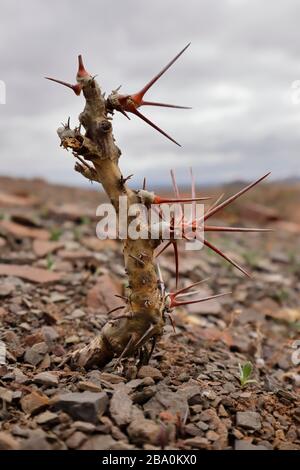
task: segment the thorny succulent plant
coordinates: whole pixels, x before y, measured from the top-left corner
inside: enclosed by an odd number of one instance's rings
[[[85,100],[85,107],[79,118],[79,126],[71,130],[69,119],[67,124],[57,130],[62,146],[71,150],[76,159],[75,170],[89,180],[101,183],[117,213],[119,209],[119,196],[127,196],[129,209],[132,204],[141,203],[148,205],[155,205],[161,218],[161,224],[167,224],[160,212],[160,204],[192,202],[192,216],[188,221],[182,217],[179,222],[171,221],[170,226],[171,233],[175,233],[178,224],[189,232],[194,232],[204,245],[222,257],[246,275],[250,276],[245,270],[213,244],[204,238],[204,234],[211,231],[226,232],[257,232],[263,229],[207,225],[207,220],[266,178],[268,173],[229,198],[221,202],[222,196],[205,211],[201,218],[197,219],[194,212],[196,201],[208,198],[196,198],[194,177],[191,171],[192,183],[191,198],[185,199],[180,197],[174,173],[170,171],[176,198],[164,198],[146,190],[146,181],[140,190],[131,190],[126,183],[129,178],[124,178],[118,165],[121,152],[115,143],[112,131],[112,117],[117,110],[129,119],[128,113],[133,113],[177,145],[180,145],[174,139],[138,111],[141,106],[156,106],[174,108],[185,108],[180,106],[148,101],[144,101],[144,95],[184,52],[189,44],[136,94],[120,95],[116,89],[106,98],[94,76],[87,72],[79,55],[79,66],[75,85],[51,78],[45,77],[72,89],[77,96],[83,93]],[[128,287],[125,295],[121,297],[124,303],[113,310],[123,310],[120,315],[105,324],[99,335],[83,348],[72,353],[68,359],[71,365],[88,368],[94,365],[102,367],[116,357],[118,365],[124,356],[139,356],[141,364],[149,361],[158,338],[162,336],[166,319],[170,318],[173,323],[171,312],[176,307],[209,300],[224,294],[190,300],[186,296],[197,294],[197,290],[191,292],[201,281],[178,290],[179,277],[178,246],[179,240],[174,237],[168,240],[160,239],[128,239],[122,240],[125,267],[128,278]],[[176,292],[166,292],[157,260],[158,256],[170,245],[174,248],[176,271]],[[200,236],[196,227],[203,227]]]

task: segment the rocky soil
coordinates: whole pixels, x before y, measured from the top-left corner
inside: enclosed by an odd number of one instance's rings
[[[126,282],[120,246],[117,241],[99,241],[95,235],[95,209],[102,196],[95,191],[54,187],[40,181],[11,180],[2,178],[0,186],[0,361],[0,449],[258,449],[300,449],[300,344],[295,343],[300,337],[300,236],[299,213],[289,210],[300,192],[294,189],[292,202],[286,195],[293,193],[284,187],[268,186],[255,192],[252,200],[245,198],[224,215],[224,223],[273,227],[274,233],[260,234],[213,235],[211,239],[244,266],[251,270],[253,278],[248,279],[206,249],[196,252],[180,251],[180,286],[209,277],[202,287],[202,296],[231,291],[230,295],[174,311],[175,329],[169,324],[148,365],[139,366],[137,359],[128,359],[116,366],[114,361],[101,370],[72,370],[64,363],[67,353],[89,342],[97,333],[103,324],[119,312],[108,314],[109,310],[121,304],[115,294],[122,294]],[[172,249],[161,257],[160,263],[163,276],[168,289],[174,288],[174,266]],[[252,382],[242,386],[239,367],[250,361],[253,367]],[[270,211],[265,204],[266,200],[273,203]],[[266,197],[261,205],[261,193]]]

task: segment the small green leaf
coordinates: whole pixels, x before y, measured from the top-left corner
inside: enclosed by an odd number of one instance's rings
[[[253,371],[253,367],[252,363],[248,361],[249,362],[244,363],[243,365],[239,364],[240,380],[241,386],[243,387],[248,384],[257,382],[256,380],[252,379],[250,379],[251,376]]]
[[[62,231],[60,228],[54,228],[51,230],[50,239],[52,241],[58,241],[60,238],[63,232]]]
[[[51,255],[49,254],[48,253],[47,260],[47,268],[48,270],[52,270],[53,266],[54,266],[54,261]]]

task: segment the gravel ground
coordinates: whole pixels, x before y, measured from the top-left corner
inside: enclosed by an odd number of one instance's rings
[[[41,181],[26,182],[2,179],[0,196],[0,353],[6,348],[6,362],[0,366],[0,449],[255,449],[280,450],[300,449],[300,407],[299,398],[300,376],[300,355],[296,349],[300,328],[300,251],[299,226],[295,220],[283,220],[280,214],[264,211],[262,207],[248,207],[247,220],[252,217],[250,225],[270,226],[276,232],[267,234],[213,235],[211,239],[244,266],[250,268],[253,277],[249,280],[205,249],[197,253],[180,251],[180,282],[182,286],[210,277],[202,286],[203,296],[231,291],[230,295],[174,311],[175,329],[169,324],[148,365],[140,366],[135,358],[127,359],[116,367],[114,361],[101,370],[72,370],[62,363],[67,353],[86,344],[113,315],[106,312],[121,303],[114,294],[122,294],[126,282],[120,244],[114,241],[100,241],[95,236],[94,210],[101,197],[94,191],[53,187]],[[160,265],[167,288],[174,289],[174,267],[172,250],[161,257]],[[242,387],[239,366],[248,362],[252,363],[251,382]],[[225,223],[234,225],[242,215],[237,206],[237,212],[227,212]],[[82,201],[82,205],[74,205],[74,200]]]

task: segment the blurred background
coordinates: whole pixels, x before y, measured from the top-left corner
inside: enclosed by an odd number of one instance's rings
[[[121,166],[124,174],[134,173],[137,184],[146,174],[152,184],[169,185],[169,168],[176,168],[179,182],[188,182],[188,167],[193,166],[199,185],[225,183],[233,180],[252,179],[271,169],[273,180],[299,177],[300,117],[297,82],[300,77],[299,2],[295,0],[260,1],[256,0],[193,0],[182,2],[170,0],[149,2],[137,0],[123,2],[96,0],[77,1],[65,0],[19,2],[15,0],[2,0],[0,15],[0,78],[6,85],[6,104],[0,104],[0,175],[42,178],[55,183],[90,187],[89,182],[73,171],[73,158],[60,148],[56,128],[70,116],[73,127],[84,104],[82,97],[76,97],[70,90],[45,80],[43,76],[51,76],[74,83],[77,66],[77,55],[82,52],[88,72],[97,75],[103,91],[109,92],[120,85],[124,93],[137,91],[191,40],[191,46],[175,64],[148,93],[147,99],[191,106],[193,110],[143,109],[146,115],[182,144],[180,149],[133,115],[131,122],[118,113],[114,117],[114,134],[122,151]]]

